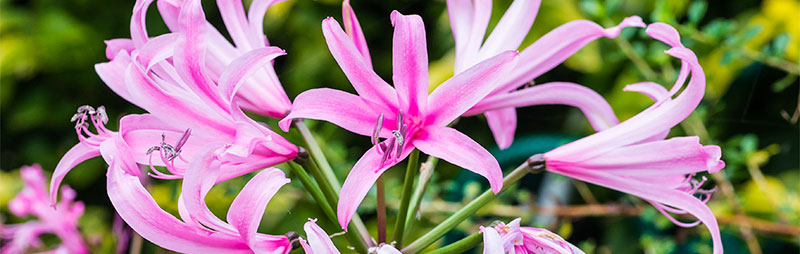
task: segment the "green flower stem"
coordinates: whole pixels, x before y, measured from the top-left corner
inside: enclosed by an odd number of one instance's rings
[[[412,223],[420,206],[421,202],[430,179],[439,159],[437,157],[429,156],[425,163],[422,164],[420,168],[420,176],[412,197],[411,200],[411,205],[407,212],[405,223],[405,228],[406,234],[411,231]]]
[[[406,170],[403,184],[401,201],[395,225],[395,230],[393,236],[397,248],[402,248],[403,244],[405,229],[404,231],[407,214],[407,212],[411,198],[414,182],[414,178],[419,168],[418,160],[419,156],[419,150],[414,149],[409,156],[408,165]]]
[[[333,172],[333,170],[324,154],[321,149],[319,145],[308,128],[303,119],[294,120],[294,124],[300,133],[302,137],[307,144],[308,145],[309,153],[314,161],[318,164],[327,180],[329,182],[334,186],[337,196],[341,185]]]
[[[435,254],[456,253],[463,253],[479,244],[482,240],[482,236],[478,231],[460,240],[446,246],[444,246],[433,251],[425,253],[428,254]]]
[[[464,207],[449,217],[430,231],[412,243],[402,250],[403,253],[417,253],[429,246],[446,234],[449,231],[468,218],[495,198],[496,196],[490,189],[486,191],[469,203]],[[523,177],[534,170],[539,170],[544,168],[544,158],[540,155],[534,155],[524,163],[515,169],[504,178],[503,186],[498,195],[512,186]]]
[[[325,214],[332,223],[336,224],[338,220],[334,211],[324,196],[322,191],[318,186],[314,184],[310,176],[307,174],[305,169],[300,165],[294,162],[289,162],[289,167],[316,201]],[[348,230],[345,235],[352,246],[360,253],[365,253],[369,250],[367,245],[358,234],[355,224],[351,223],[348,227]]]
[[[335,175],[330,165],[312,134],[301,118],[293,122],[308,146],[308,152],[313,161],[308,161],[307,165],[310,171],[319,184],[322,191],[331,206],[338,204],[339,193],[341,185]],[[375,245],[367,229],[359,215],[355,213],[348,227],[348,231],[351,231],[350,226],[354,225],[363,242],[370,246]]]

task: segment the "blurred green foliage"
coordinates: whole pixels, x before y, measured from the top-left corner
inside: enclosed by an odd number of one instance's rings
[[[800,3],[796,0],[733,1],[678,0],[632,1],[618,0],[545,0],[522,49],[555,27],[574,19],[588,19],[608,27],[631,15],[639,15],[647,22],[665,22],[679,29],[684,44],[696,52],[708,79],[707,97],[695,114],[670,135],[700,135],[704,143],[722,145],[727,166],[722,177],[713,179],[716,186],[729,182],[732,193],[717,192],[709,204],[720,220],[726,249],[729,253],[748,253],[751,242],[743,237],[741,221],[733,218],[742,215],[774,227],[800,228],[800,169],[799,128]],[[105,105],[112,118],[142,111],[114,94],[94,73],[93,64],[106,61],[103,40],[129,36],[129,22],[133,1],[57,0],[0,0],[0,169],[0,207],[5,224],[23,221],[8,214],[6,204],[21,187],[17,167],[38,162],[51,171],[64,153],[77,142],[69,118],[79,105]],[[625,29],[619,38],[594,41],[558,67],[539,78],[535,82],[568,81],[583,84],[603,94],[623,121],[652,103],[645,96],[621,91],[626,84],[647,80],[669,86],[677,76],[676,62],[662,52],[668,47],[647,37],[642,29]],[[590,253],[710,253],[710,238],[704,226],[686,229],[675,226],[641,200],[589,184],[593,198],[602,203],[640,208],[640,217],[620,214],[561,217],[545,225]],[[264,28],[271,44],[284,48],[289,54],[276,60],[276,70],[290,98],[310,88],[327,87],[354,91],[328,52],[321,33],[320,21],[329,15],[340,20],[340,1],[289,0],[268,10]],[[391,80],[391,10],[419,14],[425,21],[431,65],[431,89],[453,75],[453,44],[444,1],[405,0],[401,1],[351,1],[364,29],[377,73],[387,80]],[[492,150],[506,170],[531,154],[543,151],[592,132],[578,110],[560,106],[520,108],[517,141],[511,149],[498,151],[482,117],[463,118],[454,126]],[[95,253],[113,252],[115,242],[110,231],[114,216],[105,192],[104,162],[95,158],[75,168],[65,180],[88,206],[81,227]],[[439,163],[423,202],[424,217],[410,230],[410,240],[417,237],[487,187],[483,180],[443,161]],[[542,199],[540,187],[548,181],[541,174],[527,177],[522,182],[443,240],[450,243],[492,221],[522,217],[525,224],[537,224],[536,201]],[[268,207],[259,231],[278,235],[290,231],[302,232],[302,223],[309,218],[324,218],[297,180],[283,188]],[[341,179],[369,145],[368,140],[328,123],[308,121]],[[800,236],[760,225],[751,227],[762,253],[797,253],[800,249]],[[222,217],[249,175],[215,186],[206,200],[214,213]],[[177,215],[176,200],[181,182],[153,180],[149,190],[164,209]],[[399,200],[403,164],[387,172],[388,200]],[[375,192],[366,198],[358,211],[374,231]],[[168,32],[154,8],[147,15],[150,35]],[[588,198],[578,194],[568,179],[560,179],[569,184],[564,205],[585,203]],[[216,27],[223,27],[214,1],[202,1],[208,18]],[[511,0],[495,1],[490,28],[496,24]],[[337,225],[322,219],[319,224],[330,233],[337,233]],[[285,136],[297,144],[304,144],[294,129]],[[146,243],[144,252],[164,252],[155,246]],[[274,127],[277,120],[255,117]],[[333,240],[341,247],[347,247],[342,236]],[[390,202],[389,222],[396,216]],[[503,213],[504,209],[523,212],[516,214]],[[641,59],[646,67],[633,64]],[[115,120],[108,127],[116,129]]]

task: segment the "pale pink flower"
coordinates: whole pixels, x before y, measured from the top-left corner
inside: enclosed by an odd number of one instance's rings
[[[254,0],[250,5],[246,16],[242,0],[220,0],[216,1],[226,28],[235,45],[231,44],[218,30],[205,20],[198,20],[193,29],[198,30],[189,40],[203,40],[203,44],[195,43],[194,48],[181,48],[178,34],[184,29],[180,19],[182,6],[185,1],[177,0],[157,0],[157,7],[165,24],[173,32],[153,37],[149,37],[146,27],[145,16],[153,0],[137,0],[134,6],[130,24],[131,38],[108,40],[106,54],[109,59],[115,59],[120,51],[132,52],[139,49],[139,54],[131,54],[134,61],[138,61],[147,70],[164,68],[155,66],[176,55],[187,54],[196,60],[194,64],[198,65],[194,72],[202,72],[204,76],[201,81],[215,83],[221,86],[230,86],[231,90],[241,89],[235,94],[238,104],[244,109],[276,118],[282,118],[292,106],[271,64],[275,56],[263,31],[263,19],[268,8],[284,0]],[[121,75],[115,70],[98,66],[97,71],[105,81]],[[109,84],[112,89],[126,99],[139,105],[126,96],[125,89]],[[233,99],[234,93],[228,92],[226,100]]]
[[[653,105],[635,116],[611,128],[562,146],[544,154],[547,170],[577,179],[639,196],[651,203],[678,226],[691,227],[703,222],[709,230],[713,239],[714,253],[722,253],[722,245],[718,225],[713,213],[704,203],[710,198],[711,191],[700,190],[706,178],[699,182],[691,178],[694,174],[706,171],[712,173],[720,170],[725,164],[720,159],[722,150],[716,145],[700,145],[698,137],[677,137],[665,139],[670,129],[683,120],[695,109],[702,99],[705,89],[705,75],[694,53],[681,44],[678,32],[668,24],[656,23],[648,26],[646,31],[649,36],[673,46],[666,53],[681,60],[682,68],[677,81],[670,91],[655,83],[645,82],[627,86],[626,90],[642,92],[657,101]],[[694,224],[681,222],[672,217],[670,213],[683,214],[687,213],[699,218]],[[687,86],[683,85],[691,72]],[[682,89],[681,93],[672,99]]]
[[[11,213],[18,217],[25,218],[32,214],[36,219],[24,223],[9,225],[0,225],[0,238],[9,239],[0,249],[0,253],[24,253],[31,248],[44,248],[43,244],[38,237],[44,234],[53,234],[59,238],[61,243],[52,253],[88,253],[88,250],[78,229],[78,221],[84,211],[84,203],[74,201],[76,192],[67,186],[61,187],[62,200],[53,206],[49,204],[46,180],[39,164],[31,166],[24,166],[19,170],[25,187],[9,202],[8,207]]]
[[[506,253],[529,254],[583,254],[584,252],[559,236],[545,229],[529,227],[520,227],[521,218],[518,218],[507,224],[501,222],[494,226],[488,227],[481,227],[484,241],[484,254],[502,254]]]
[[[136,176],[128,174],[126,167],[139,167],[135,164],[130,162],[132,158],[120,159],[111,162],[107,177],[109,198],[119,214],[131,228],[144,238],[160,247],[177,252],[190,253],[287,253],[291,250],[291,244],[287,236],[280,236],[261,234],[256,232],[268,202],[273,197],[280,187],[289,182],[280,169],[268,168],[258,173],[247,183],[236,197],[228,210],[227,223],[215,216],[208,208],[203,199],[221,173],[220,162],[213,157],[214,150],[209,150],[202,153],[199,158],[193,161],[183,181],[178,207],[181,220],[161,209]],[[131,156],[122,152],[120,156]]]
[[[263,57],[265,62],[285,52],[275,47],[260,48],[246,56],[241,62],[226,70],[224,82],[216,84],[204,73],[204,57],[207,51],[209,30],[199,0],[184,1],[176,26],[181,32],[169,35],[174,44],[168,47],[160,37],[149,40],[140,48],[131,51],[119,50],[111,62],[98,64],[96,69],[107,85],[123,98],[148,111],[149,114],[125,116],[120,121],[120,132],[113,132],[104,127],[108,119],[103,108],[81,107],[73,118],[81,142],[68,151],[57,166],[51,182],[51,195],[55,198],[57,186],[69,170],[82,161],[100,155],[111,156],[110,148],[114,142],[124,143],[124,153],[131,153],[136,164],[151,165],[151,173],[154,177],[168,179],[181,178],[186,172],[187,167],[199,150],[209,147],[221,147],[214,156],[222,162],[223,173],[217,180],[222,181],[293,159],[298,148],[263,125],[247,117],[238,105],[239,99],[233,99],[243,75],[251,65],[250,57]],[[174,51],[174,56],[156,61],[142,55],[159,55],[153,52]],[[161,172],[152,166],[164,166],[169,173]],[[139,169],[126,172],[134,176],[139,174]],[[96,128],[96,133],[90,132],[90,123]]]
[[[517,123],[516,107],[549,104],[562,104],[576,107],[584,112],[593,128],[600,131],[618,123],[611,109],[600,96],[590,89],[577,84],[566,82],[554,82],[518,89],[561,63],[590,42],[602,37],[615,38],[624,27],[645,27],[640,17],[633,16],[625,19],[618,26],[605,29],[593,22],[586,20],[578,20],[567,23],[554,29],[520,52],[519,59],[515,68],[504,76],[492,92],[464,114],[466,116],[484,114],[498,146],[503,150],[512,144]],[[516,0],[511,5],[486,39],[484,40],[492,11],[492,0],[447,0],[447,7],[456,46],[454,74],[459,74],[479,62],[508,50],[517,50],[533,24],[540,5],[540,0]]]
[[[290,114],[279,123],[286,132],[293,118],[307,118],[328,121],[352,132],[371,137],[374,146],[361,157],[350,172],[343,185],[337,209],[340,224],[344,229],[373,184],[385,170],[401,161],[415,148],[486,177],[495,193],[502,188],[502,172],[495,158],[484,148],[467,136],[447,125],[489,93],[495,87],[497,78],[506,74],[516,62],[517,52],[509,51],[484,61],[446,81],[428,95],[428,60],[424,26],[421,18],[416,15],[403,15],[396,11],[390,16],[394,26],[393,61],[393,78],[394,88],[379,77],[372,69],[366,59],[366,46],[354,17],[345,13],[347,27],[353,28],[349,34],[357,37],[354,41],[332,17],[322,22],[322,30],[332,54],[359,95],[326,88],[309,90],[297,96]]]
[[[304,230],[306,233],[308,241],[302,238],[299,240],[306,254],[338,254],[340,253],[331,240],[327,233],[320,227],[316,223],[316,219],[309,219],[309,221],[304,224]],[[377,246],[371,248],[369,253],[380,254],[402,254],[393,245],[382,243]]]

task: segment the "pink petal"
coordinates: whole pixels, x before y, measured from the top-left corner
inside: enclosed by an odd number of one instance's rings
[[[219,80],[218,85],[220,91],[224,99],[231,102],[241,84],[254,70],[258,70],[260,67],[267,66],[271,67],[270,61],[279,56],[285,55],[287,53],[278,47],[266,47],[264,48],[259,48],[246,53],[234,60],[222,74]],[[280,87],[279,82],[276,86]],[[266,82],[270,82],[270,80],[265,80]]]
[[[99,147],[100,153],[103,158],[108,164],[115,163],[120,164],[122,169],[127,171],[124,173],[134,176],[138,176],[141,172],[132,155],[130,149],[120,135],[116,134],[101,143]]]
[[[393,80],[400,104],[401,109],[412,117],[421,117],[425,114],[428,92],[428,60],[426,40],[424,24],[420,16],[416,15],[403,15],[396,11],[392,11],[391,17],[394,28],[393,47]]]
[[[116,55],[121,52],[128,54],[135,49],[132,39],[122,38],[114,39],[103,41],[106,45],[106,56],[109,60],[113,60]]]
[[[274,168],[268,168],[255,175],[243,188],[231,204],[227,217],[228,222],[237,229],[243,240],[248,243],[254,252],[260,252],[256,247],[256,238],[257,230],[267,205],[270,200],[281,187],[290,181],[281,170]]]
[[[252,45],[248,37],[246,30],[249,26],[245,14],[243,5],[241,0],[218,0],[217,4],[224,23],[227,30],[236,45],[238,49],[246,51],[253,49],[256,45]]]
[[[340,253],[335,246],[326,232],[320,227],[316,223],[316,219],[309,219],[304,225],[304,230],[308,239],[309,249],[304,250],[309,254],[336,254]]]
[[[199,232],[194,228],[185,224],[160,208],[140,182],[138,177],[126,174],[121,164],[112,162],[107,175],[107,191],[112,204],[120,216],[130,227],[144,238],[163,248],[177,252],[192,253],[214,252],[219,253],[251,253],[250,248],[238,237],[220,233]]]
[[[480,230],[483,236],[484,244],[484,249],[483,254],[504,254],[505,252],[503,248],[503,243],[498,232],[494,228],[490,227],[481,227]]]
[[[602,96],[590,89],[584,86],[567,82],[552,82],[523,89],[518,91],[490,96],[483,100],[464,114],[467,115],[475,115],[490,110],[494,110],[509,107],[522,107],[536,105],[557,104],[573,106],[579,108],[587,118],[594,129],[598,131],[605,130],[619,123],[612,109]]]
[[[125,75],[127,68],[132,63],[128,52],[119,51],[119,53],[110,62],[95,64],[95,70],[98,75],[109,88],[122,98],[134,104],[139,105],[129,91],[126,84]]]
[[[179,24],[181,29],[175,50],[173,60],[175,68],[184,81],[193,92],[205,103],[209,105],[216,105],[211,109],[217,108],[225,112],[229,110],[230,105],[223,100],[216,86],[204,72],[205,64],[207,34],[206,29],[207,23],[199,0],[188,0],[183,2],[179,19]]]
[[[494,193],[498,193],[502,189],[503,181],[502,171],[496,159],[485,149],[469,137],[462,133],[449,127],[428,126],[418,133],[412,144],[421,151],[429,155],[440,158],[453,164],[476,173],[487,178]]]
[[[586,158],[590,158],[619,147],[639,142],[669,130],[674,126],[684,120],[696,107],[700,102],[704,94],[705,86],[705,76],[693,52],[685,48],[671,48],[667,53],[679,58],[690,66],[692,72],[692,76],[686,88],[676,99],[664,102],[661,106],[644,111],[612,128],[560,147],[548,152],[552,158],[559,158],[571,161],[578,161]]]
[[[146,67],[145,71],[148,71],[156,64],[172,56],[175,49],[175,45],[178,35],[171,33],[169,34],[164,34],[153,38],[144,44],[138,51],[136,58],[140,63]]]
[[[393,246],[389,244],[382,243],[376,248],[375,253],[378,254],[403,254]]]
[[[280,121],[279,125],[284,131],[288,131],[292,119],[300,118],[304,118],[327,121],[335,124],[347,130],[361,135],[368,136],[372,135],[376,124],[381,113],[368,105],[361,97],[337,90],[326,88],[319,88],[305,91],[296,97],[290,114]],[[394,128],[395,123],[385,118],[383,122],[385,135],[389,136],[389,130]],[[385,112],[384,117],[394,116],[394,113]]]
[[[396,93],[393,88],[378,76],[366,63],[353,41],[342,29],[336,20],[332,18],[326,18],[322,24],[322,30],[331,53],[359,95],[373,102],[374,106],[389,108],[397,108],[397,98]]]
[[[162,19],[170,31],[174,32],[178,32],[178,18],[180,11],[180,4],[181,6],[180,0],[158,0],[156,4],[160,15],[161,15]]]
[[[533,24],[541,4],[541,0],[528,0],[526,1],[514,1],[494,28],[481,48],[479,54],[479,59],[486,59],[503,51],[510,50],[517,50]]]
[[[426,123],[430,125],[438,125],[442,126],[450,123],[466,111],[477,103],[497,87],[497,80],[504,76],[515,66],[518,53],[511,51],[507,51],[473,66],[461,73],[456,75],[443,83],[432,92],[428,98],[428,115]]]
[[[560,64],[590,42],[604,36],[612,39],[618,35],[622,28],[629,27],[644,27],[645,25],[638,16],[632,16],[627,18],[618,26],[605,29],[591,21],[585,20],[578,20],[567,23],[556,28],[543,36],[520,53],[519,65],[515,68],[513,73],[498,88],[494,93],[501,93],[510,91],[530,81]]]
[[[662,102],[662,101],[671,99],[668,92],[664,87],[659,84],[652,82],[641,82],[627,85],[623,89],[623,91],[629,91],[638,92],[647,96],[651,99],[657,104]]]
[[[632,176],[662,176],[691,174],[704,171],[715,172],[722,168],[723,164],[719,159],[721,154],[718,146],[704,146],[699,143],[699,137],[677,137],[666,140],[657,141],[627,146],[610,151],[594,158],[572,164],[579,167],[600,170],[607,172]],[[558,166],[558,161],[548,161],[548,165]]]
[[[514,139],[515,131],[517,124],[516,108],[511,107],[484,112],[485,117],[492,132],[495,140],[500,149],[506,149],[511,145]]]
[[[249,7],[248,14],[249,28],[248,35],[250,39],[251,43],[254,47],[260,47],[269,46],[267,41],[263,31],[263,21],[265,14],[269,8],[273,5],[285,0],[254,0]]]
[[[207,148],[193,157],[184,177],[182,183],[180,196],[186,209],[189,213],[187,224],[195,226],[197,231],[206,232],[208,227],[216,231],[233,232],[237,232],[231,226],[224,222],[211,212],[205,201],[206,196],[217,180],[220,174],[220,162],[216,158],[214,151],[214,146]]]
[[[447,11],[449,18],[451,29],[454,36],[456,51],[455,70],[461,70],[466,69],[471,62],[470,58],[474,57],[477,52],[467,52],[466,49],[469,42],[471,28],[472,28],[473,13],[472,0],[447,0]]]
[[[367,67],[371,69],[372,67],[371,59],[364,34],[353,9],[348,0],[344,0],[342,4],[342,11],[343,21],[347,35],[352,39],[356,47],[360,53]]]
[[[356,212],[356,210],[378,178],[385,170],[406,158],[411,151],[413,147],[407,146],[401,155],[396,161],[390,160],[382,164],[382,160],[383,154],[379,154],[375,146],[373,146],[358,160],[351,170],[344,182],[341,191],[341,195],[337,207],[337,215],[341,228],[346,229],[351,219]]]
[[[585,171],[581,173],[569,172],[556,172],[573,178],[635,195],[647,200],[671,206],[686,211],[699,219],[708,228],[713,240],[714,252],[716,254],[724,253],[718,225],[713,213],[702,201],[686,192],[669,188],[660,187],[652,182],[643,182],[631,180],[603,172],[593,171]]]
[[[131,34],[131,38],[134,44],[137,48],[143,45],[148,41],[149,37],[147,33],[146,24],[146,16],[147,10],[149,6],[153,0],[137,0],[133,8],[133,14],[131,18],[130,26]]]
[[[647,25],[646,33],[651,37],[661,41],[673,47],[683,47],[683,46],[680,40],[680,36],[677,30],[668,24],[658,22]]]

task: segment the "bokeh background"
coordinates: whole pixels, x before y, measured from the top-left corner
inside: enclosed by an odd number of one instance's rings
[[[669,135],[698,135],[703,143],[721,145],[727,166],[721,173],[708,176],[717,191],[709,204],[720,222],[726,253],[800,253],[800,109],[797,104],[800,97],[800,2],[793,0],[738,1],[666,0],[644,1],[608,0],[544,0],[523,48],[551,29],[574,19],[588,19],[608,27],[631,15],[639,15],[647,22],[666,22],[679,29],[685,45],[695,51],[707,75],[708,86],[703,104]],[[51,171],[65,152],[78,141],[69,119],[79,105],[104,105],[112,118],[108,127],[116,130],[116,119],[126,114],[144,112],[113,93],[96,75],[92,66],[105,60],[103,40],[129,36],[129,24],[133,1],[105,0],[0,0],[0,215],[3,224],[22,222],[32,218],[16,218],[7,211],[7,203],[21,188],[18,167],[36,163]],[[704,226],[683,229],[674,225],[643,200],[617,192],[545,172],[525,177],[520,184],[452,232],[442,241],[452,242],[494,221],[522,217],[524,224],[551,229],[589,253],[711,253],[710,236]],[[645,96],[621,91],[624,85],[645,80],[671,85],[677,74],[677,62],[662,52],[668,47],[645,36],[643,29],[625,29],[618,39],[598,39],[559,66],[535,81],[569,81],[583,84],[603,94],[623,121],[651,104]],[[354,91],[328,52],[319,25],[328,15],[342,20],[339,0],[289,0],[268,10],[264,28],[271,43],[289,52],[275,61],[276,70],[290,98],[309,88],[326,87]],[[427,31],[432,86],[452,76],[453,44],[444,1],[351,1],[363,27],[378,74],[391,81],[391,25],[388,14],[393,10],[422,15]],[[498,151],[483,117],[463,118],[454,126],[490,149],[507,171],[527,158],[593,132],[579,111],[562,105],[521,108],[517,139],[510,149]],[[105,192],[105,163],[98,157],[79,165],[65,179],[88,207],[80,223],[82,231],[94,253],[112,253],[119,240],[110,232],[115,215]],[[423,201],[420,220],[412,229],[412,240],[488,187],[484,179],[441,161]],[[310,217],[321,217],[320,224],[331,234],[338,228],[326,220],[297,180],[284,187],[269,205],[259,231],[269,233],[302,232],[302,224]],[[369,140],[324,122],[308,121],[341,179],[370,144]],[[244,176],[215,186],[207,200],[212,210],[221,217],[249,176]],[[180,181],[153,181],[150,190],[163,209],[175,213]],[[389,221],[393,221],[405,164],[388,171]],[[370,228],[375,228],[375,190],[358,209]],[[147,22],[151,36],[168,32],[155,8],[150,9]],[[223,26],[214,1],[202,1],[208,19],[219,28]],[[495,0],[491,28],[496,23],[511,1]],[[140,251],[147,253],[168,252],[144,241]],[[303,145],[294,130],[285,136]],[[274,126],[276,119],[256,118]],[[342,248],[346,241],[334,238]],[[47,238],[49,245],[59,240]]]

